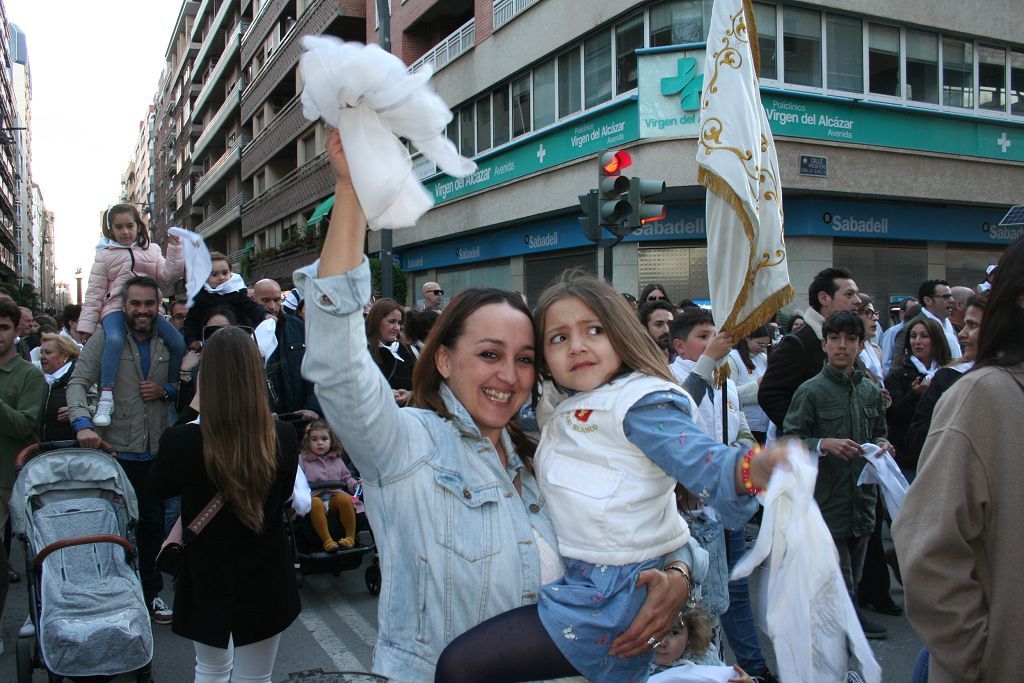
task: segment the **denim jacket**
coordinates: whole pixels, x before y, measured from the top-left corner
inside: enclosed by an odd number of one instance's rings
[[[365,262],[345,275],[316,280],[317,263],[295,272],[295,281],[306,300],[307,347],[303,364],[304,377],[313,382],[324,413],[363,477],[366,511],[382,556],[383,579],[378,611],[379,629],[373,671],[396,681],[431,681],[437,658],[448,642],[478,623],[501,612],[536,602],[541,572],[533,528],[554,547],[558,546],[536,483],[516,454],[507,432],[501,434],[511,473],[502,467],[494,449],[446,385],[440,393],[454,418],[445,420],[431,410],[397,407],[390,387],[368,353],[361,306],[370,297],[369,263]],[[518,474],[521,496],[512,482]]]
[[[395,681],[430,681],[440,652],[454,638],[484,620],[508,610],[537,602],[541,567],[533,529],[553,548],[559,547],[535,479],[523,465],[506,431],[500,435],[509,466],[504,470],[490,441],[481,435],[471,417],[444,383],[440,393],[453,418],[447,420],[430,410],[397,407],[392,390],[367,350],[362,306],[370,297],[369,265],[365,258],[359,266],[342,275],[317,279],[318,262],[296,271],[293,279],[306,300],[306,347],[302,374],[314,384],[321,408],[362,477],[366,510],[382,559],[382,587],[378,608],[378,640],[374,655],[374,672]],[[694,564],[690,549],[685,546],[670,558]],[[522,490],[518,494],[513,482],[517,476]]]

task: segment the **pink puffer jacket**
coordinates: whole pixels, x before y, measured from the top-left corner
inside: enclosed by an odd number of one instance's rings
[[[156,280],[162,289],[170,288],[183,274],[184,267],[181,244],[169,244],[166,260],[159,245],[151,243],[144,249],[137,246],[123,247],[107,240],[112,246],[98,249],[90,272],[88,285],[77,330],[90,334],[94,333],[99,321],[108,314],[122,309],[122,290],[125,282],[137,275],[146,275]]]

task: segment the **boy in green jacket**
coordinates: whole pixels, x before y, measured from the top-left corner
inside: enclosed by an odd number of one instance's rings
[[[859,316],[846,310],[829,315],[822,327],[822,346],[828,358],[819,374],[798,387],[784,421],[784,434],[802,439],[809,450],[818,455],[818,472],[814,496],[838,550],[840,566],[846,586],[855,605],[854,587],[860,582],[868,540],[874,529],[877,489],[875,485],[858,486],[857,481],[866,464],[861,445],[870,442],[892,453],[892,448],[887,439],[885,414],[880,389],[854,364],[864,345],[864,325]],[[860,619],[867,637],[884,638],[887,634],[885,629]]]

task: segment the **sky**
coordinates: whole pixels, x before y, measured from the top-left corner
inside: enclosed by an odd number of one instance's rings
[[[67,283],[73,300],[75,289],[75,269],[82,268],[84,290],[101,227],[101,212],[119,199],[121,176],[132,159],[140,127],[154,96],[164,63],[164,56],[182,0],[3,0],[8,20],[25,32],[32,83],[32,179],[40,186],[47,209],[55,213],[56,281]]]

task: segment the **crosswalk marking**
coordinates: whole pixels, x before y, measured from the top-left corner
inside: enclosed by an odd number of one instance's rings
[[[316,610],[303,609],[299,615],[299,619],[303,625],[309,632],[330,659],[338,671],[359,671],[365,667],[350,651],[330,626],[319,617]]]

